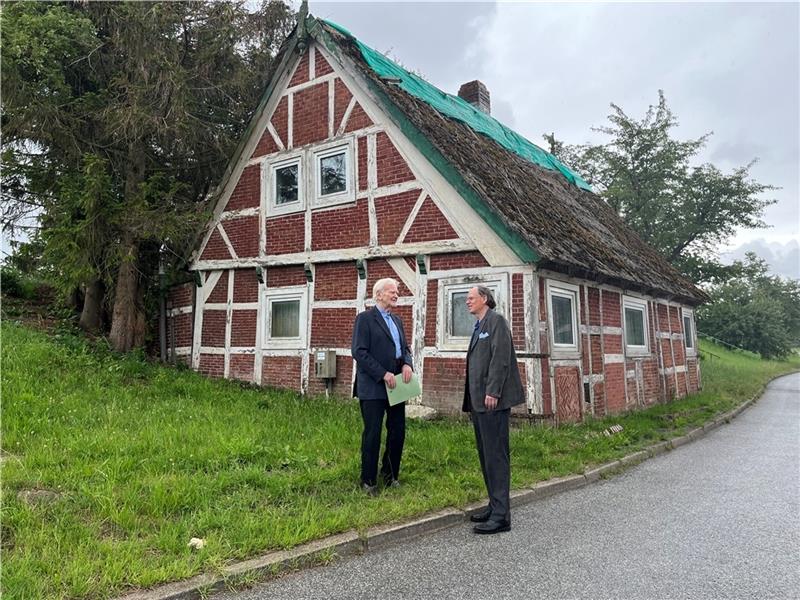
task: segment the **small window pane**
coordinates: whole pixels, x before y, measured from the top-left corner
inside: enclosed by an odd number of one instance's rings
[[[572,298],[554,295],[552,297],[553,321],[553,331],[554,343],[558,344],[575,345],[572,318]]]
[[[456,337],[471,337],[473,332],[476,319],[468,310],[466,304],[466,300],[468,291],[451,293],[451,306],[450,335]]]
[[[644,320],[644,311],[640,309],[625,307],[625,324],[626,344],[632,346],[645,346]]]
[[[289,300],[287,301],[275,301],[271,303],[271,328],[270,337],[275,338],[299,338],[300,316],[300,300]]]
[[[299,166],[297,164],[275,169],[275,181],[276,188],[275,201],[276,205],[282,205],[292,203],[298,201],[298,182]]]
[[[320,191],[321,195],[326,195],[338,193],[346,191],[347,187],[346,182],[346,154],[343,152],[335,155],[325,157],[320,159],[320,178],[321,184]]]
[[[692,322],[691,317],[687,316],[683,317],[684,324],[684,328],[685,342],[686,348],[694,348],[694,337],[692,329]]]

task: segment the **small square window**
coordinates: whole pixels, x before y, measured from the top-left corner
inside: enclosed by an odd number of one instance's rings
[[[271,216],[300,211],[305,208],[305,204],[303,180],[303,170],[301,156],[297,156],[267,165],[264,179],[270,183],[267,189],[267,216]]]
[[[552,348],[552,352],[572,355],[578,352],[578,332],[577,323],[578,301],[578,288],[569,284],[561,283],[551,285],[548,281],[548,313]]]
[[[345,192],[347,191],[347,182],[346,153],[344,151],[320,158],[320,195],[323,196]]]
[[[505,314],[505,297],[504,290],[507,285],[507,277],[492,275],[493,280],[485,281],[474,281],[474,277],[457,277],[439,280],[439,308],[443,327],[438,328],[438,346],[446,350],[467,350],[477,318],[467,310],[466,301],[469,290],[476,285],[484,285],[491,290],[497,305],[495,310],[501,314]]]
[[[305,347],[305,341],[307,294],[306,286],[296,286],[296,287],[268,289],[264,297],[265,303],[263,304],[265,317],[264,325],[264,348],[287,348],[295,349]]]
[[[643,355],[649,353],[648,334],[648,323],[647,302],[637,298],[623,297],[624,331],[625,344],[627,354],[632,355]]]
[[[298,190],[299,164],[295,164],[277,168],[275,170],[275,204],[279,206],[299,201]]]
[[[325,206],[353,201],[355,197],[354,191],[352,159],[353,155],[353,144],[350,140],[344,143],[339,142],[334,146],[322,149],[314,153],[313,163],[314,167],[315,190],[314,205],[319,206]]]

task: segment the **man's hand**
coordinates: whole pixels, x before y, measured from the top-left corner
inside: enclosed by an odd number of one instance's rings
[[[404,364],[402,368],[402,374],[403,382],[407,384],[411,379],[412,375],[412,371],[411,367],[407,364]]]
[[[495,409],[498,403],[498,399],[495,397],[489,395],[485,395],[485,406],[488,411],[491,411]]]
[[[396,386],[396,382],[394,374],[391,373],[387,371],[384,375],[383,378],[389,388],[390,389],[394,389]]]

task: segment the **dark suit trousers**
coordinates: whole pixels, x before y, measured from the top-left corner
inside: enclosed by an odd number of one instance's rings
[[[387,400],[360,400],[360,405],[364,428],[362,435],[361,452],[361,482],[372,485],[376,484],[378,465],[381,441],[381,431],[384,414],[386,414],[386,425],[387,433],[386,446],[381,465],[381,477],[388,482],[394,479],[399,479],[399,472],[405,436],[405,402],[391,407]]]
[[[491,511],[490,520],[495,522],[504,521],[510,522],[510,464],[509,423],[510,409],[481,412],[471,411],[471,417],[474,427],[479,458],[484,480],[489,497],[489,504]]]

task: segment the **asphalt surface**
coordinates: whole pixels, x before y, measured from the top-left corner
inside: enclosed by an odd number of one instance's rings
[[[759,402],[728,424],[689,444],[645,462],[616,477],[512,510],[512,532],[490,536],[475,536],[467,524],[333,564],[294,573],[237,594],[214,594],[213,600],[246,600],[320,598],[355,599],[459,599],[606,598],[623,599],[800,598],[800,373],[774,380]]]

